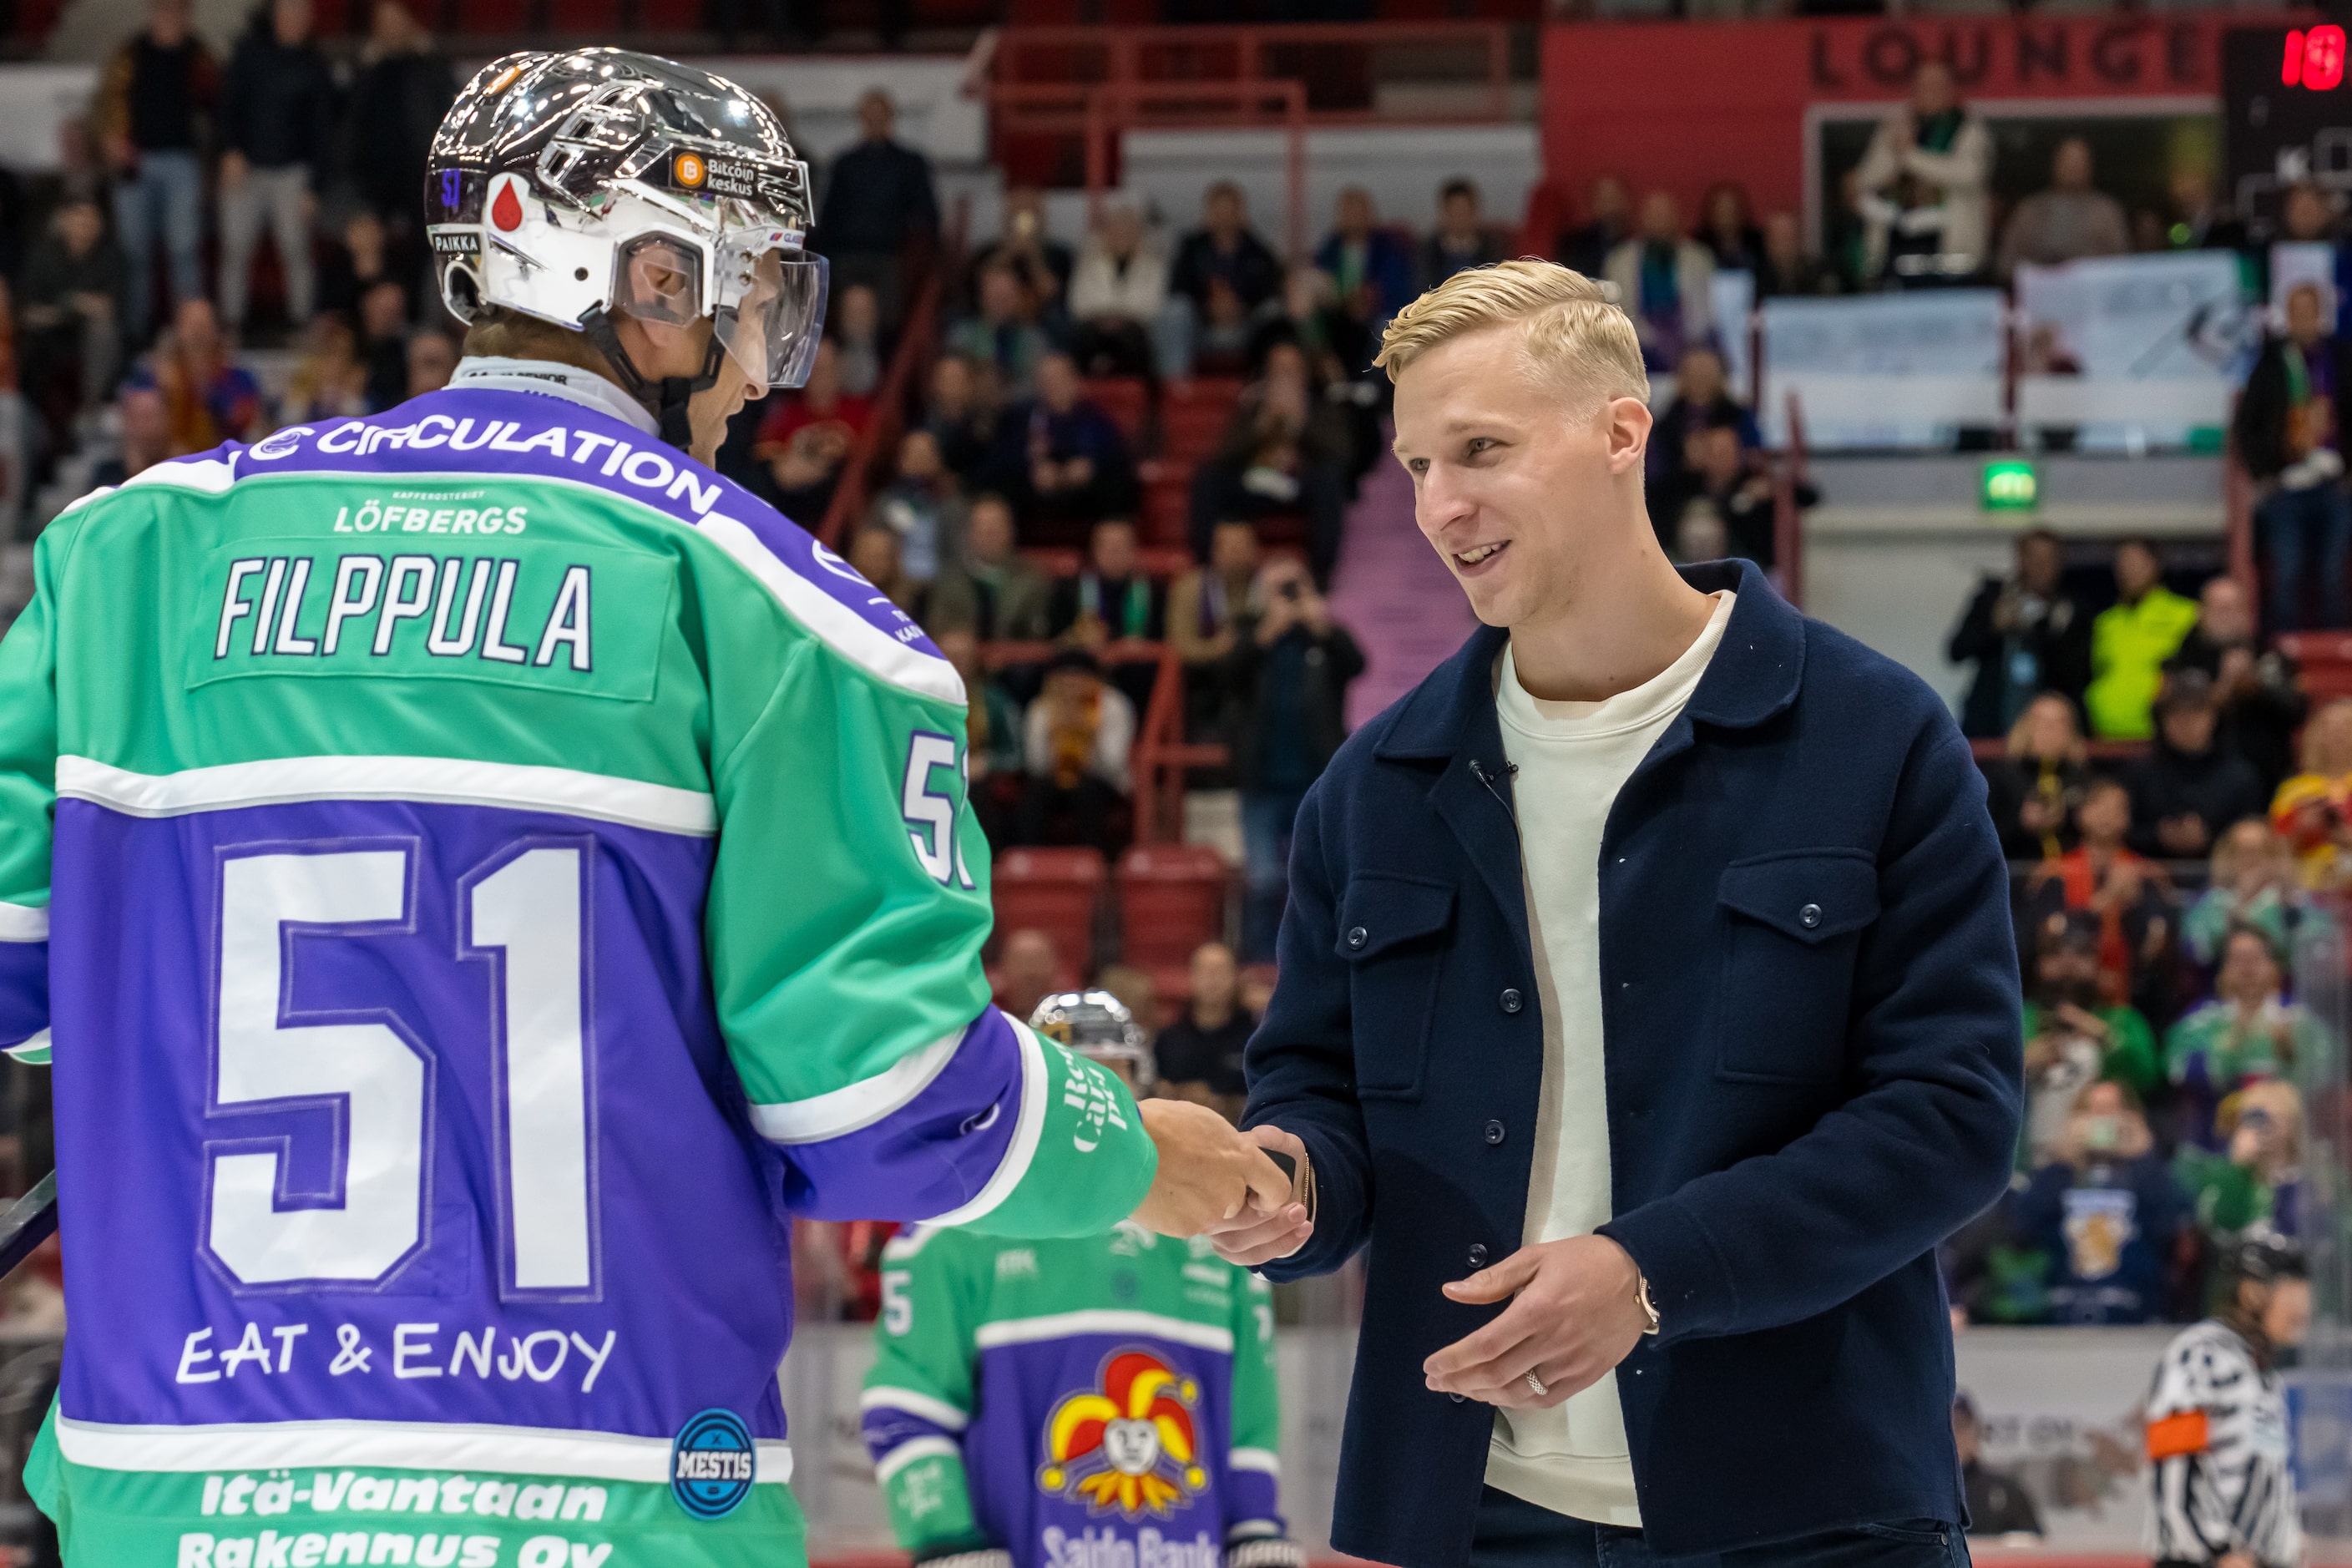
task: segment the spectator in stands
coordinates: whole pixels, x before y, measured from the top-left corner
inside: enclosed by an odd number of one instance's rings
[[[1675,395],[1656,419],[1646,454],[1646,483],[1663,503],[1673,503],[1671,510],[1653,512],[1654,522],[1678,515],[1680,498],[1673,495],[1693,467],[1687,443],[1705,429],[1727,425],[1734,428],[1743,449],[1761,447],[1761,435],[1751,413],[1730,393],[1723,356],[1710,342],[1688,346],[1675,367]]]
[[[2163,872],[2126,847],[2131,824],[2130,795],[2120,780],[2098,775],[2086,784],[2075,812],[2077,845],[2037,870],[2026,891],[2024,908],[2030,929],[2045,930],[2063,915],[2087,912],[2097,921],[2102,994],[2115,1001],[2158,999],[2166,978],[2161,968],[2173,937],[2174,917]]]
[[[2268,935],[2252,926],[2241,926],[2226,936],[2210,1000],[2184,1015],[2167,1035],[2165,1055],[2167,1075],[2194,1111],[2185,1129],[2189,1139],[2208,1148],[2221,1147],[2213,1115],[2222,1101],[2252,1081],[2292,1077],[2299,1063],[2323,1060],[2331,1042],[2324,1026],[2303,1005],[2286,1000],[2283,959]]]
[[[2138,1097],[2125,1084],[2103,1079],[2083,1089],[2068,1118],[2053,1159],[2037,1170],[2017,1206],[2021,1227],[2042,1243],[2053,1259],[2050,1299],[2056,1321],[2083,1324],[2126,1324],[2159,1321],[2164,1314],[2182,1231],[2189,1218],[2183,1194],[2165,1163],[2158,1155]]]
[[[289,423],[360,416],[367,412],[366,368],[356,357],[352,329],[341,316],[321,312],[304,329],[302,355],[293,368],[280,416]]]
[[[871,521],[890,531],[899,542],[903,574],[919,589],[928,589],[940,574],[943,563],[961,556],[968,510],[953,475],[945,468],[935,436],[919,426],[902,434],[896,457],[896,474],[890,485],[873,501]]]
[[[2347,861],[2343,850],[2352,840],[2352,700],[2339,699],[2322,707],[2305,728],[2300,742],[2301,771],[2282,784],[2270,806],[2272,826],[2284,837],[2296,859],[2303,886],[2315,890],[2333,889],[2342,881]]]
[[[436,327],[425,327],[412,333],[407,343],[407,395],[413,398],[446,387],[452,378],[460,355],[458,343],[446,332]]]
[[[814,248],[828,259],[833,288],[843,289],[859,282],[875,289],[886,323],[895,323],[903,306],[902,258],[909,247],[928,244],[938,232],[938,212],[930,166],[925,155],[894,140],[895,106],[888,93],[877,86],[862,94],[857,108],[862,140],[833,160],[820,212]]]
[[[2168,178],[2166,241],[2170,249],[2242,249],[2249,243],[2245,225],[2215,197],[2212,174],[2203,163],[2185,163],[2175,166]]]
[[[2289,243],[2336,243],[2336,210],[2327,192],[2319,184],[2306,178],[2289,186],[2280,203],[2279,240]]]
[[[1235,631],[1226,679],[1234,702],[1230,732],[1233,773],[1240,791],[1244,851],[1244,957],[1249,962],[1269,962],[1286,897],[1291,831],[1302,798],[1347,736],[1344,703],[1347,686],[1365,668],[1364,658],[1349,630],[1336,622],[1306,565],[1284,556],[1265,565]]]
[[[375,0],[348,114],[351,179],[364,207],[401,243],[405,261],[417,262],[424,255],[418,241],[419,206],[432,141],[458,89],[450,66],[435,46],[433,38],[402,0]]]
[[[93,487],[117,485],[173,455],[171,449],[170,422],[163,394],[154,384],[133,382],[121,387],[117,399],[121,445],[118,456],[101,458],[93,468],[89,480]]]
[[[1715,514],[1722,526],[1725,554],[1752,560],[1769,569],[1774,564],[1777,542],[1775,484],[1759,454],[1744,445],[1737,422],[1720,417],[1684,439],[1684,467],[1662,489],[1681,526],[1693,508],[1705,507]],[[1800,505],[1811,505],[1818,493],[1807,483],[1797,491]]]
[[[1503,260],[1504,252],[1483,223],[1481,195],[1475,182],[1458,176],[1444,183],[1438,193],[1438,219],[1435,228],[1422,244],[1419,258],[1420,285],[1423,290],[1433,289],[1459,271]]]
[[[220,163],[221,312],[230,332],[241,332],[247,317],[253,252],[266,221],[271,229],[286,282],[288,316],[297,327],[308,321],[316,302],[310,223],[326,184],[335,117],[335,85],[328,61],[313,37],[310,0],[274,0],[259,11],[235,51],[221,90],[220,113],[225,149]]]
[[[982,397],[982,389],[973,358],[953,351],[942,353],[930,368],[922,426],[932,434],[946,467],[963,482],[978,480],[993,448],[996,422],[994,408]]]
[[[2042,1536],[2044,1531],[2030,1493],[2012,1475],[1984,1464],[1981,1458],[1981,1426],[1973,1403],[1964,1392],[1955,1398],[1952,1414],[1953,1430],[1969,1519],[1968,1535],[1974,1540]]]
[[[1559,236],[1555,246],[1558,260],[1584,276],[1598,279],[1604,274],[1610,255],[1632,236],[1632,201],[1630,188],[1623,178],[1614,174],[1602,174],[1592,180],[1586,195],[1586,223]]]
[[[979,640],[969,627],[958,626],[931,632],[934,642],[962,680],[966,695],[965,750],[969,800],[992,847],[1004,845],[1007,813],[1016,805],[1024,760],[1024,739],[1022,712],[1003,686],[985,666]]]
[[[1328,278],[1339,311],[1360,330],[1362,347],[1376,343],[1388,321],[1415,296],[1416,264],[1406,241],[1392,230],[1380,226],[1372,195],[1360,185],[1349,185],[1338,194],[1333,228],[1315,252],[1314,265]],[[1360,374],[1369,365],[1368,356],[1359,363],[1351,357],[1347,367],[1350,374]]]
[[[2063,585],[2063,552],[2056,534],[2039,526],[2021,533],[2014,543],[2014,567],[2006,576],[1985,575],[1948,641],[1947,656],[1954,664],[1973,663],[1977,668],[1961,712],[1963,732],[1973,738],[1989,738],[2009,731],[2024,708],[2044,692],[2057,692],[2080,704],[2090,682],[2093,621]]]
[[[363,297],[378,284],[395,279],[385,224],[373,210],[361,206],[346,218],[340,236],[341,245],[329,247],[320,265],[317,287],[318,308],[341,313],[354,325],[360,320]]]
[[[999,426],[997,449],[991,470],[995,487],[1014,499],[1030,535],[1045,542],[1065,542],[1106,516],[1132,510],[1138,493],[1135,462],[1116,420],[1084,393],[1076,366],[1067,354],[1052,351],[1038,361],[1035,398],[1009,411]]]
[[[1098,220],[1080,254],[1069,290],[1069,312],[1074,323],[1073,355],[1088,374],[1152,376],[1180,370],[1186,342],[1181,313],[1170,310],[1170,261],[1145,224],[1141,211],[1131,198],[1116,196],[1106,200]]]
[[[2211,678],[2221,707],[2220,745],[2249,761],[2261,779],[2267,798],[2293,768],[2293,738],[2308,716],[2309,701],[2300,688],[2296,664],[2282,652],[2259,650],[2252,599],[2242,584],[2224,573],[2208,579],[2200,594],[2198,621],[2165,668],[2168,673],[2192,668]]]
[[[840,386],[836,352],[830,339],[819,343],[805,384],[799,391],[773,400],[761,426],[753,453],[767,468],[779,510],[812,525],[824,516],[846,458],[872,416],[867,400],[848,395]]]
[[[1255,528],[1244,520],[1222,519],[1211,530],[1207,559],[1175,580],[1169,592],[1166,614],[1166,635],[1189,669],[1218,666],[1232,651],[1236,621],[1245,608],[1260,562],[1260,545]]]
[[[2267,338],[2236,407],[2234,428],[2239,456],[2262,492],[2254,511],[2258,534],[2269,555],[2271,576],[2269,616],[2272,631],[2290,631],[2314,625],[2340,628],[2351,623],[2345,576],[2352,562],[2352,498],[2347,495],[2337,405],[2352,391],[2352,334],[2331,336],[2325,329],[2325,300],[2319,285],[2306,282],[2291,289],[2284,302],[2285,331]],[[2315,624],[2305,616],[2306,573],[2316,579],[2322,616]]]
[[[997,991],[999,1005],[1012,1016],[1025,1021],[1045,995],[1064,988],[1065,979],[1076,979],[1075,973],[1066,975],[1062,960],[1051,935],[1042,931],[1024,927],[1006,935],[1000,955]]]
[[[190,0],[153,0],[146,26],[115,50],[106,66],[95,110],[108,162],[115,173],[114,201],[117,229],[129,266],[124,330],[130,345],[144,343],[157,318],[151,279],[158,245],[166,256],[173,304],[199,295],[205,173],[201,158],[219,89],[218,67],[205,45],[190,31]]]
[[[2202,858],[2230,825],[2262,813],[2268,795],[2251,763],[2217,745],[2220,706],[2211,679],[2200,670],[2185,669],[2169,674],[2155,709],[2157,733],[2153,750],[2131,766],[2126,780],[2132,795],[2133,848],[2152,858]]]
[[[264,413],[260,386],[251,373],[230,360],[211,303],[199,296],[182,300],[175,312],[172,329],[155,348],[149,369],[135,375],[134,380],[149,378],[163,394],[171,457],[207,450],[226,440],[251,440],[260,434]]]
[[[985,493],[972,499],[966,515],[967,538],[960,556],[933,583],[929,600],[929,625],[934,632],[966,630],[982,641],[1042,641],[1051,635],[1052,583],[1019,552],[1013,508],[1000,494]]]
[[[1238,398],[1226,433],[1216,453],[1198,466],[1192,480],[1190,537],[1196,558],[1206,554],[1210,531],[1217,521],[1230,517],[1257,521],[1272,516],[1298,515],[1306,521],[1310,560],[1318,582],[1327,582],[1336,562],[1344,526],[1350,434],[1344,413],[1322,394],[1304,350],[1295,342],[1278,341],[1268,348],[1262,374]]]
[[[1034,186],[1018,185],[1006,188],[1003,195],[1002,231],[998,238],[985,248],[971,268],[973,279],[987,266],[1000,264],[1012,268],[1034,302],[1038,319],[1057,331],[1065,318],[1065,301],[1072,280],[1074,259],[1069,247],[1052,237],[1046,227],[1044,193]]]
[[[1052,349],[1051,340],[1034,320],[1034,302],[1013,267],[999,262],[982,268],[979,275],[976,313],[954,323],[945,336],[946,348],[978,363],[994,367],[1007,396],[1026,397],[1032,392],[1036,366]]]
[[[2199,965],[2209,969],[2219,964],[2229,932],[2241,926],[2261,931],[2278,952],[2288,952],[2305,927],[2332,928],[2335,922],[2326,908],[2297,886],[2295,863],[2286,842],[2261,817],[2237,821],[2220,837],[2210,859],[2208,887],[2182,917],[2182,937],[2185,952]]]
[[[1986,765],[1990,808],[2006,856],[2011,861],[2055,860],[2078,840],[2073,817],[2089,780],[2086,752],[2074,703],[2058,692],[2044,692],[2030,701],[2007,731],[2004,758]]]
[[[2082,1089],[2099,1078],[2113,1079],[2137,1090],[2152,1090],[2162,1082],[2162,1064],[2156,1037],[2145,1016],[2126,1002],[2108,999],[2099,965],[2100,929],[2095,917],[2075,913],[2045,929],[2039,938],[2022,1018],[2028,1107],[2025,1148],[2020,1153],[2032,1168],[2054,1158],[2066,1121]]]
[[[1993,141],[1981,117],[1961,103],[1950,66],[1940,59],[1926,59],[1915,70],[1909,102],[1880,123],[1853,174],[1855,204],[1863,222],[1858,261],[1862,281],[1874,284],[1885,278],[1898,286],[1928,286],[1967,279],[1984,269],[1989,251],[1989,188],[1994,155]]]
[[[1738,181],[1720,181],[1709,189],[1701,205],[1701,226],[1695,238],[1711,253],[1717,270],[1759,271],[1764,256],[1764,237],[1754,221],[1748,191]]]
[[[2130,235],[2122,204],[2094,186],[2093,153],[2086,140],[2070,136],[2060,142],[2053,157],[2051,186],[2024,198],[2011,216],[2001,236],[1997,258],[1998,275],[2008,280],[2020,263],[2053,267],[2080,258],[2121,255],[2130,250]]]
[[[1160,1033],[1155,1044],[1156,1065],[1163,1094],[1207,1105],[1238,1121],[1246,1090],[1243,1068],[1244,1049],[1255,1026],[1255,1017],[1241,1004],[1239,967],[1234,952],[1220,942],[1208,942],[1194,949],[1189,963],[1190,992],[1183,1015]]]
[[[2221,1152],[2186,1142],[2175,1152],[2174,1174],[2190,1200],[2199,1228],[2224,1244],[2260,1224],[2289,1237],[2304,1234],[2303,1152],[2305,1121],[2303,1099],[2292,1083],[2269,1079],[2250,1083],[2223,1102],[2216,1114],[2215,1135]]]
[[[73,196],[61,204],[28,256],[18,292],[21,360],[25,384],[51,426],[64,429],[79,409],[97,406],[110,395],[121,351],[127,281],[125,258],[106,233],[102,213],[95,199]]]
[[[407,295],[403,284],[387,278],[372,284],[360,298],[359,353],[366,369],[366,399],[369,413],[382,412],[399,404],[407,395]]]
[[[2153,703],[2162,685],[2164,663],[2176,653],[2198,618],[2197,605],[2163,585],[2163,561],[2154,542],[2145,538],[2126,539],[2116,547],[2113,564],[2119,602],[2100,613],[2092,625],[2091,680],[2085,691],[2085,703],[2094,734],[2103,739],[2144,740],[2153,734]]]
[[[882,340],[878,303],[872,287],[862,283],[850,285],[838,297],[833,337],[838,354],[842,389],[853,396],[872,398],[883,377],[887,352]]]
[[[1272,297],[1281,283],[1281,266],[1274,253],[1250,227],[1245,198],[1240,187],[1230,181],[1218,181],[1204,192],[1202,226],[1184,237],[1174,262],[1171,286],[1206,312],[1213,281],[1226,284],[1245,310],[1254,311]]]
[[[1686,502],[1675,526],[1674,537],[1668,548],[1669,557],[1678,567],[1730,558],[1735,552],[1721,513],[1708,498],[1695,496]]]
[[[922,606],[922,589],[904,571],[900,536],[886,525],[872,524],[860,528],[851,541],[845,558],[848,566],[899,610],[912,618],[919,618]]]
[[[1095,657],[1081,647],[1060,649],[1048,664],[1042,690],[1026,712],[1024,754],[1028,777],[1021,804],[1016,842],[1034,844],[1060,840],[1092,846],[1110,856],[1118,847],[1112,830],[1112,811],[1132,793],[1128,757],[1138,729],[1135,709],[1124,694],[1104,679]]]
[[[1078,574],[1054,585],[1049,619],[1049,635],[1061,642],[1097,655],[1108,644],[1129,639],[1158,640],[1162,632],[1164,603],[1160,588],[1141,567],[1134,523],[1118,517],[1096,523],[1090,531],[1086,560]]]
[[[1764,222],[1762,257],[1756,271],[1756,293],[1759,300],[1786,297],[1798,298],[1834,295],[1842,287],[1836,269],[1806,247],[1799,216],[1784,209],[1772,212]]]
[[[1647,365],[1654,373],[1678,365],[1687,347],[1706,341],[1714,331],[1711,297],[1714,261],[1707,250],[1684,237],[1677,201],[1670,192],[1656,189],[1643,199],[1640,234],[1618,246],[1608,257],[1604,273],[1636,328]]]

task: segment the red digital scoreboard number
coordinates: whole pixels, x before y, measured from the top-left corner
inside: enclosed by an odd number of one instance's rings
[[[2279,79],[2283,86],[2326,92],[2338,88],[2344,80],[2347,38],[2344,27],[2333,24],[2287,31]]]

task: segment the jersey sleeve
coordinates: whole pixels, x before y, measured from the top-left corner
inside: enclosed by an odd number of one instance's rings
[[[963,705],[893,684],[811,636],[792,647],[763,708],[737,738],[712,737],[719,833],[707,930],[719,1016],[758,1130],[786,1151],[793,1205],[817,1217],[929,1220],[1024,1237],[1099,1233],[1130,1214],[1150,1185],[1157,1158],[1129,1095],[1103,1069],[1075,1058],[992,1007],[980,952],[991,925],[987,847],[965,795]]]
[[[56,703],[53,576],[74,530],[55,525],[37,548],[35,596],[0,642],[0,1047],[20,1060],[44,1064],[49,1059],[48,978],[49,908],[58,733]]]
[[[876,1326],[877,1357],[860,1394],[861,1426],[898,1542],[919,1561],[988,1546],[972,1510],[961,1443],[973,1414],[974,1280],[964,1264],[973,1248],[952,1234],[926,1230],[895,1238],[883,1249],[883,1309]]]
[[[1231,1492],[1226,1519],[1226,1543],[1229,1548],[1247,1540],[1286,1537],[1287,1526],[1280,1510],[1280,1417],[1272,1287],[1256,1274],[1234,1268],[1234,1384],[1232,1394],[1232,1444],[1228,1458]]]

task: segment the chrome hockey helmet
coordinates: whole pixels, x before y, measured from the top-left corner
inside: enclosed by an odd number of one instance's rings
[[[1094,989],[1048,994],[1040,1001],[1028,1021],[1033,1029],[1079,1056],[1103,1064],[1127,1063],[1137,1088],[1148,1087],[1155,1076],[1152,1055],[1129,1009],[1108,990]]]
[[[725,354],[755,387],[794,387],[804,382],[823,329],[827,283],[825,262],[804,248],[814,217],[808,175],[774,113],[747,90],[714,74],[632,50],[595,48],[510,54],[483,68],[459,94],[433,140],[425,195],[426,226],[443,296],[453,314],[469,322],[484,305],[498,306],[586,334],[626,386],[662,420],[664,438],[684,445],[686,398],[716,382]],[[613,326],[618,312],[676,325],[710,318],[716,326],[699,377],[647,378],[630,360]]]

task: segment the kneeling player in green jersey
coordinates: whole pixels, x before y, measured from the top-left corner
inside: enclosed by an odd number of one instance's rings
[[[960,1568],[1294,1568],[1302,1560],[1278,1510],[1278,1419],[1270,1287],[1208,1248],[1125,1224],[1086,1240],[1013,1241],[926,1226],[885,1248],[878,1357],[862,1393],[863,1426],[899,1542],[922,1564]],[[1048,996],[1031,1020],[1035,1029],[1134,1084],[1150,1074],[1150,1057],[1127,1010],[1106,991]]]

